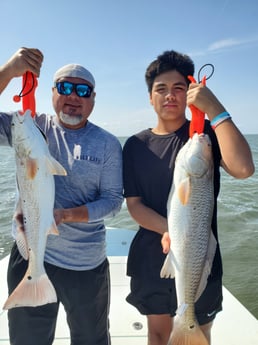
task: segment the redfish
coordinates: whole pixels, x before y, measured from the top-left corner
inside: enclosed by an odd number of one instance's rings
[[[58,230],[55,223],[53,214],[54,200],[55,195],[54,174],[62,175],[66,175],[65,169],[50,155],[46,141],[42,133],[36,125],[28,109],[23,116],[18,112],[13,115],[12,126],[12,142],[15,152],[17,184],[19,195],[19,200],[16,211],[17,232],[16,241],[19,250],[21,254],[28,262],[28,268],[22,280],[11,294],[5,303],[3,309],[9,309],[14,307],[29,306],[37,306],[58,301],[57,300],[56,292],[45,271],[44,264],[44,256],[47,240],[47,236],[51,234],[58,235]]]
[[[207,279],[210,273],[217,243],[211,229],[211,225],[214,205],[213,164],[211,141],[208,135],[195,133],[180,150],[176,158],[173,181],[167,204],[169,233],[171,241],[170,250],[166,258],[161,271],[161,277],[167,277],[175,278],[178,307],[171,339],[171,344],[176,345],[207,345],[208,343],[204,335],[199,326],[195,316],[194,305],[204,290],[207,284]]]

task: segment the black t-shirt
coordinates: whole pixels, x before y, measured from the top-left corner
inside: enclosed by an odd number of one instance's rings
[[[157,135],[152,132],[151,129],[147,129],[129,138],[126,142],[123,149],[123,165],[124,197],[141,197],[143,203],[148,207],[165,217],[167,216],[167,200],[172,183],[175,160],[178,152],[189,138],[189,121],[185,121],[187,122],[177,131],[167,135]],[[140,228],[132,243],[128,258],[128,274],[132,276],[140,274],[146,269],[138,262],[148,261],[147,257],[152,258],[156,256],[156,260],[162,265],[165,257],[160,244],[161,236],[157,233],[145,229],[140,227]],[[212,146],[214,163],[214,193],[215,203],[212,224],[212,229],[216,239],[218,239],[217,232],[217,198],[220,187],[220,165],[221,155],[215,133],[211,128],[209,123],[206,119],[204,132],[208,134],[212,142]],[[218,275],[222,274],[220,251],[218,246],[213,265],[212,273]],[[155,242],[155,249],[149,244]]]

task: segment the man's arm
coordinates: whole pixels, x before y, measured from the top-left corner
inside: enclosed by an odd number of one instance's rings
[[[0,66],[0,94],[2,93],[12,79],[16,77],[21,77],[27,70],[33,73],[37,76],[39,76],[40,72],[41,65],[43,60],[43,55],[38,49],[30,48],[20,48],[4,65]]]
[[[88,210],[86,206],[84,205],[78,207],[66,209],[55,209],[54,212],[54,216],[56,223],[56,225],[58,225],[62,223],[79,222],[88,222]]]
[[[230,175],[236,178],[246,178],[252,175],[255,169],[250,148],[246,140],[234,123],[230,117],[224,121],[218,124],[214,129],[219,145],[222,157],[221,165]],[[201,84],[190,84],[187,96],[187,104],[189,105],[193,104],[202,111],[206,113],[210,121],[226,111],[224,107],[210,90],[205,86]]]
[[[99,183],[98,197],[94,200],[83,205],[72,208],[60,209],[55,209],[54,214],[55,220],[57,225],[61,223],[80,222],[78,223],[96,221],[111,217],[115,215],[120,211],[123,200],[122,165],[122,155],[120,143],[115,138],[115,143],[112,139],[106,158],[105,163],[102,168],[101,175],[101,179]]]
[[[159,233],[160,233],[162,236],[164,232],[168,231],[167,219],[148,207],[143,204],[140,197],[128,197],[126,200],[128,210],[132,217],[138,224],[146,229]]]

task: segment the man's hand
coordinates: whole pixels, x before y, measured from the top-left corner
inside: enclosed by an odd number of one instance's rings
[[[165,232],[162,237],[161,242],[161,244],[163,249],[163,253],[166,254],[169,252],[170,248],[170,246],[171,242],[170,237],[168,232]]]
[[[8,70],[8,71],[10,78],[19,77],[23,75],[26,71],[30,71],[38,77],[39,76],[42,63],[43,59],[43,55],[40,50],[33,48],[27,48],[23,47],[18,50],[7,62],[5,66],[6,70]]]
[[[62,223],[63,223],[64,217],[64,210],[62,209],[54,209],[54,218],[57,226]]]

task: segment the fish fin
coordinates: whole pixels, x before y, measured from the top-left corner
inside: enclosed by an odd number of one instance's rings
[[[46,273],[42,274],[41,276],[36,279],[30,278],[28,270],[22,280],[6,301],[3,307],[4,310],[9,309],[16,307],[29,306],[34,307],[46,304],[51,303],[57,302],[57,297],[56,292],[53,286]]]
[[[37,173],[38,169],[38,163],[37,159],[29,158],[27,158],[26,161],[26,175],[29,180],[33,180],[35,177]]]
[[[16,236],[15,238],[18,249],[20,253],[25,260],[28,260],[29,256],[28,246],[27,241],[24,230],[23,217],[22,209],[21,207],[21,203],[20,198],[17,203],[15,212],[13,218],[16,224]]]
[[[48,170],[50,174],[55,175],[59,175],[66,176],[67,174],[67,173],[63,166],[56,160],[50,155],[47,155],[45,161],[46,159],[46,164],[47,170]]]
[[[192,325],[189,325],[185,324],[185,319],[177,316],[175,318],[174,325],[170,340],[169,339],[168,345],[172,345],[170,344],[177,345],[208,345],[208,341],[205,336],[200,327],[197,321],[194,321]]]
[[[58,236],[59,235],[59,231],[54,220],[53,221],[50,228],[49,229],[47,233],[49,235],[54,235]]]
[[[188,307],[188,305],[189,304],[183,303],[177,308],[176,313],[180,316],[182,316],[184,314]]]
[[[208,246],[206,260],[204,264],[204,266],[199,286],[196,293],[195,302],[199,299],[205,288],[207,284],[207,279],[211,272],[212,265],[214,258],[217,246],[217,241],[212,231],[211,230]]]
[[[186,205],[189,201],[190,197],[191,187],[190,178],[188,177],[184,179],[183,179],[178,187],[177,194],[178,192],[178,197],[180,201],[183,205]]]
[[[163,278],[169,278],[173,279],[175,277],[175,273],[174,264],[177,268],[178,266],[178,265],[176,261],[175,257],[172,251],[173,250],[170,250],[166,257],[163,265],[160,272],[160,277]]]
[[[23,230],[19,229],[19,227],[17,227],[17,232],[15,240],[18,248],[19,252],[24,259],[27,260],[29,259],[29,255],[28,246],[25,234]]]

